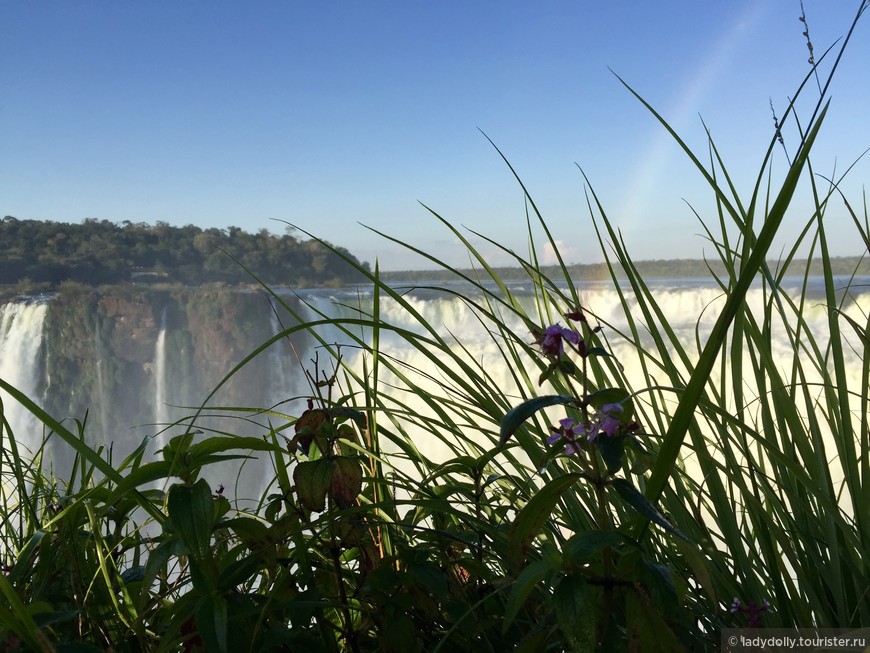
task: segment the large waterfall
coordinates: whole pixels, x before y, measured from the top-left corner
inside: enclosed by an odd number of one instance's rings
[[[0,309],[0,377],[37,402],[42,399],[46,383],[42,346],[43,340],[43,325],[48,307],[45,301],[29,300],[5,304]],[[32,451],[37,447],[41,439],[41,431],[38,420],[7,394],[0,390],[0,406],[4,418],[16,432],[21,433],[20,443]]]
[[[72,296],[10,301],[0,309],[0,376],[61,420],[81,420],[89,443],[110,447],[116,461],[147,439],[153,456],[171,436],[188,428],[187,420],[208,398],[207,405],[194,428],[262,435],[277,415],[221,411],[221,407],[261,408],[298,417],[312,391],[310,385],[333,372],[333,361],[322,347],[339,342],[344,362],[361,371],[363,355],[351,337],[332,324],[319,331],[322,341],[300,330],[257,355],[209,398],[228,372],[275,334],[298,323],[295,314],[307,321],[337,316],[358,317],[374,310],[371,288],[311,291],[282,295],[286,308],[262,292],[221,289],[189,289],[182,291],[138,289],[106,294],[84,291]],[[423,321],[485,369],[501,392],[511,397],[514,379],[499,352],[498,339],[468,304],[481,298],[462,286],[450,286],[448,292],[411,290],[402,296]],[[722,292],[710,284],[660,283],[653,289],[669,323],[682,342],[703,342],[723,303]],[[596,323],[601,323],[610,348],[629,378],[642,378],[635,350],[622,337],[628,322],[615,289],[599,283],[583,288],[580,299]],[[38,422],[7,396],[1,396],[3,413],[18,441],[31,448],[39,445],[44,433]],[[381,332],[380,348],[396,364],[425,371],[430,362],[389,329]],[[392,300],[382,299],[377,306],[382,321],[422,334],[421,320]],[[812,327],[824,330],[827,313],[821,293],[809,292],[806,312]],[[869,290],[845,304],[845,311],[860,323],[866,322],[870,298]],[[529,315],[536,315],[534,289],[515,285],[511,291]],[[794,355],[783,330],[770,334],[773,354],[784,359]],[[52,445],[47,449],[58,473],[69,465],[67,449]],[[746,300],[754,312],[761,314],[764,295],[756,288]],[[517,317],[504,319],[522,337],[528,330]],[[347,328],[364,342],[372,335],[356,326]],[[559,315],[537,319],[540,326],[565,319]],[[860,364],[849,369],[855,383],[860,382]]]

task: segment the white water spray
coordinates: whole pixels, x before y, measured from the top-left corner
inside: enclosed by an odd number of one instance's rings
[[[154,419],[156,427],[160,432],[157,438],[157,448],[162,449],[167,440],[167,433],[161,430],[169,425],[169,410],[167,402],[166,337],[167,333],[166,324],[167,311],[164,306],[161,316],[160,329],[156,340],[153,367],[154,399]]]
[[[0,307],[0,377],[32,400],[41,399],[44,389],[40,386],[42,361],[43,324],[47,310],[47,302],[9,303]],[[28,410],[4,391],[0,391],[0,444],[4,460],[0,468],[4,473],[0,475],[0,499],[7,508],[18,504],[20,488],[15,480],[5,474],[7,457],[10,451],[10,441],[14,440],[20,456],[25,457],[38,450],[42,443],[43,430],[40,421]],[[0,554],[6,556],[5,544]],[[8,424],[9,432],[4,423]]]
[[[47,302],[17,302],[3,305],[0,309],[0,377],[34,401],[41,399],[44,389],[41,385],[43,326],[48,306]],[[42,439],[42,429],[38,420],[20,404],[4,392],[0,391],[3,415],[10,427],[19,445],[32,451],[38,448]]]
[[[102,341],[99,316],[96,314],[94,326],[94,339],[95,367],[97,384],[98,400],[98,408],[100,419],[100,423],[98,431],[105,433],[109,424],[108,411],[109,407],[106,398],[106,390],[104,377],[105,355]]]

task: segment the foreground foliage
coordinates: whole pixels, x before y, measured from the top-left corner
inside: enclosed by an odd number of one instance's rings
[[[870,228],[830,182],[820,188],[808,157],[828,111],[823,97],[805,125],[795,122],[800,145],[775,191],[769,166],[781,132],[774,134],[748,201],[740,201],[711,141],[708,168],[673,135],[709,181],[718,203],[718,229],[707,228],[724,273],[710,273],[723,295],[709,329],[699,320],[696,342],[680,342],[591,189],[589,211],[613,277],[628,328],[619,330],[586,305],[565,266],[562,279],[544,275],[537,261],[512,254],[536,292],[533,308],[523,302],[454,227],[480,268],[473,277],[428,257],[474,289],[463,297],[492,341],[513,383],[507,388],[458,341],[421,317],[407,294],[359,265],[374,287],[372,299],[335,315],[287,327],[230,371],[227,379],[277,341],[303,329],[319,339],[324,360],[304,361],[312,386],[307,409],[294,416],[276,408],[243,416],[262,425],[262,438],[205,433],[198,412],[152,461],[147,441],[127,459],[113,465],[83,442],[84,423],[70,430],[2,380],[0,385],[79,455],[74,473],[63,482],[44,475],[39,460],[17,450],[15,435],[3,423],[3,485],[0,650],[369,651],[716,650],[721,628],[747,625],[853,627],[870,624],[868,577],[870,473],[870,313],[853,303],[859,288],[834,280],[823,219],[833,202],[841,203],[870,250]],[[253,455],[266,460],[271,471],[262,496],[251,504],[206,480],[209,468],[223,463]],[[807,180],[816,200],[802,237],[774,269],[764,261],[800,180]],[[823,262],[824,325],[811,324],[808,294],[811,272],[794,268],[795,252],[804,243]],[[426,357],[426,369],[408,366],[384,343],[397,341]],[[414,330],[382,319],[387,302],[418,321]],[[770,351],[774,333],[784,334],[793,352],[784,362]],[[538,229],[556,246],[528,193],[530,235]],[[784,278],[802,278],[797,296],[785,289]],[[760,308],[745,301],[752,287],[760,289]],[[359,366],[347,363],[349,350],[362,352]],[[641,376],[627,374],[628,355]]]

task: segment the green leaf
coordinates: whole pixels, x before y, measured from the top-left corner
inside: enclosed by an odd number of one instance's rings
[[[172,437],[168,443],[163,447],[162,452],[165,461],[173,462],[188,451],[191,444],[192,444],[195,433],[191,432],[187,432],[182,434]]]
[[[197,626],[199,634],[206,646],[206,650],[224,653],[228,650],[228,607],[226,599],[221,596],[208,596],[197,609]]]
[[[269,528],[262,522],[251,517],[239,517],[222,522],[220,528],[229,528],[250,550],[256,550],[268,545],[271,543],[270,532]]]
[[[542,385],[551,377],[559,370],[559,366],[558,362],[554,362],[545,369],[540,375],[538,379],[538,385]]]
[[[679,596],[670,569],[665,566],[641,559],[638,564],[635,572],[637,579],[641,581],[646,588],[653,602],[663,614],[675,614],[679,608]]]
[[[167,506],[170,518],[174,527],[179,534],[191,557],[198,559],[205,559],[209,554],[214,515],[212,491],[205,479],[201,479],[193,485],[176,484],[170,487],[167,500]]]
[[[598,449],[605,463],[608,474],[614,474],[619,471],[622,467],[624,459],[624,451],[625,437],[621,435],[617,435],[612,437],[603,434],[598,436],[597,441]]]
[[[170,476],[171,463],[167,459],[145,464],[129,472],[119,484],[113,489],[111,498],[106,501],[107,504],[112,504],[131,490],[141,485],[150,483]]]
[[[691,542],[675,540],[676,547],[683,555],[691,568],[694,575],[698,582],[704,589],[711,600],[712,604],[718,604],[719,601],[707,559],[699,547]]]
[[[626,594],[626,613],[628,629],[628,644],[630,650],[638,650],[646,652],[672,652],[685,651],[686,647],[681,643],[666,621],[661,611],[661,607],[649,601],[640,593],[635,590]]]
[[[579,533],[571,537],[563,547],[562,553],[563,565],[566,571],[571,571],[578,568],[590,558],[603,549],[609,547],[615,547],[629,541],[626,536],[615,531],[599,531],[595,530]]]
[[[408,576],[420,586],[424,588],[434,596],[442,600],[448,598],[448,585],[446,575],[439,566],[426,561],[423,562],[410,562],[407,567]]]
[[[621,388],[604,388],[588,395],[585,400],[585,404],[598,409],[607,404],[619,404],[623,410],[618,415],[620,422],[626,424],[632,420],[634,411],[631,395],[625,390]]]
[[[233,562],[221,570],[216,584],[218,588],[223,589],[235,590],[239,585],[246,582],[260,570],[263,568],[276,563],[277,558],[273,550],[264,550],[254,555],[244,556],[240,559]]]
[[[571,575],[563,578],[556,587],[553,598],[556,610],[557,620],[560,628],[572,651],[576,653],[587,653],[595,650],[596,642],[596,622],[594,605],[590,598],[590,588],[584,579],[577,575]]]
[[[39,549],[40,543],[47,533],[41,530],[37,530],[28,540],[19,553],[11,571],[8,577],[9,582],[13,585],[17,585],[25,576],[31,573],[32,569],[31,561]]]
[[[131,567],[127,568],[124,572],[122,572],[120,577],[122,582],[126,584],[137,582],[143,580],[145,577],[145,567],[141,565]]]
[[[539,410],[550,406],[562,404],[577,403],[577,401],[574,397],[563,395],[547,395],[549,396],[538,397],[528,400],[510,410],[502,419],[500,433],[499,446],[503,446],[507,441],[526,420]]]
[[[578,480],[584,477],[582,473],[574,473],[565,475],[552,480],[533,496],[517,515],[510,536],[509,547],[509,560],[518,568],[526,557],[530,543],[541,529],[564,492],[571,488]]]
[[[379,632],[379,639],[380,649],[387,653],[402,653],[417,650],[417,634],[415,626],[409,617],[403,614],[399,614],[389,620],[388,627],[382,628]]]
[[[335,463],[331,460],[322,458],[317,460],[300,462],[294,470],[293,477],[300,503],[306,508],[314,512],[319,512],[325,510],[326,504],[326,497],[330,490],[335,469]]]
[[[45,635],[39,629],[30,613],[14,589],[3,574],[0,574],[0,593],[7,599],[0,604],[0,623],[20,637],[33,651],[49,651],[53,648]]]
[[[362,490],[363,470],[358,460],[342,456],[333,459],[335,467],[331,482],[331,497],[340,508],[346,508],[352,505]]]
[[[628,434],[625,442],[632,451],[633,463],[630,470],[633,474],[641,475],[650,470],[655,462],[655,456],[648,451],[646,449],[636,436]]]
[[[630,482],[624,479],[618,478],[612,480],[610,484],[626,502],[645,518],[658,525],[672,534],[684,540],[689,540],[661,514]]]
[[[502,634],[506,633],[531,591],[549,574],[555,570],[549,559],[535,561],[526,567],[512,584],[511,592],[506,605],[502,625]]]
[[[328,415],[334,419],[343,419],[348,418],[355,422],[360,429],[364,429],[367,428],[367,419],[365,414],[358,410],[345,406],[333,406],[328,409]]]
[[[232,507],[228,499],[222,495],[214,496],[214,510],[213,521],[216,523],[230,511]]]
[[[272,443],[257,437],[221,436],[212,436],[189,447],[188,451],[191,459],[194,460],[219,452],[232,450],[255,451],[270,451],[274,449],[274,445]]]
[[[677,467],[676,463],[684,441],[719,357],[720,350],[728,338],[728,332],[737,315],[744,307],[745,299],[758,271],[763,267],[769,249],[786,214],[809,156],[810,151],[828,110],[830,99],[827,99],[816,121],[810,124],[775,199],[767,212],[766,218],[748,257],[741,261],[738,279],[729,288],[725,303],[720,312],[688,381],[659,448],[658,458],[647,483],[646,492],[651,501],[657,501],[663,492],[669,477]],[[675,137],[682,144],[664,120],[644,102],[650,110]],[[716,181],[709,179],[713,188],[717,188]],[[693,157],[701,171],[704,166]],[[631,88],[627,87],[637,97],[643,101]]]

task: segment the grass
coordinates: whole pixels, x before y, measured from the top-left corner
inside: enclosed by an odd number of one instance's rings
[[[619,304],[619,321],[604,319],[614,308],[590,305],[565,264],[545,271],[535,256],[542,239],[556,249],[556,241],[517,172],[502,156],[526,195],[529,256],[507,251],[533,291],[531,300],[504,280],[464,234],[433,210],[429,212],[465,245],[474,269],[458,270],[411,244],[399,243],[466,284],[462,294],[452,286],[417,287],[466,306],[489,345],[486,353],[424,317],[410,292],[383,281],[378,269],[364,271],[374,292],[360,301],[300,315],[277,291],[264,290],[299,320],[250,353],[223,381],[282,339],[304,330],[320,343],[318,358],[303,365],[311,385],[310,408],[298,415],[208,406],[210,396],[153,461],[144,444],[121,462],[84,444],[85,423],[62,424],[2,379],[0,387],[41,421],[48,433],[77,452],[73,475],[60,480],[43,471],[40,456],[20,452],[5,417],[2,425],[3,506],[0,521],[5,572],[0,577],[0,650],[368,651],[717,650],[722,628],[746,626],[858,628],[870,624],[870,521],[870,347],[867,290],[834,275],[824,217],[838,203],[851,217],[857,238],[870,250],[869,213],[838,192],[843,176],[827,178],[814,172],[811,153],[831,110],[816,66],[777,125],[794,124],[800,143],[780,179],[772,172],[782,131],[773,135],[748,195],[739,194],[711,138],[704,163],[642,98],[710,185],[718,214],[701,222],[717,256],[708,269],[722,296],[699,316],[694,339],[682,338],[655,291],[644,280],[585,174],[588,210]],[[255,505],[238,503],[204,481],[203,469],[256,454],[269,461],[273,474]],[[800,185],[808,185],[815,202],[800,238],[772,265],[770,247]],[[262,426],[261,438],[207,430],[202,417],[219,411]],[[795,114],[795,100],[813,91],[814,80],[820,95],[805,123]],[[822,260],[823,303],[811,298],[811,259]],[[829,81],[849,38],[817,63],[833,58]],[[568,323],[556,340],[547,327]],[[773,348],[787,340],[787,356]]]

